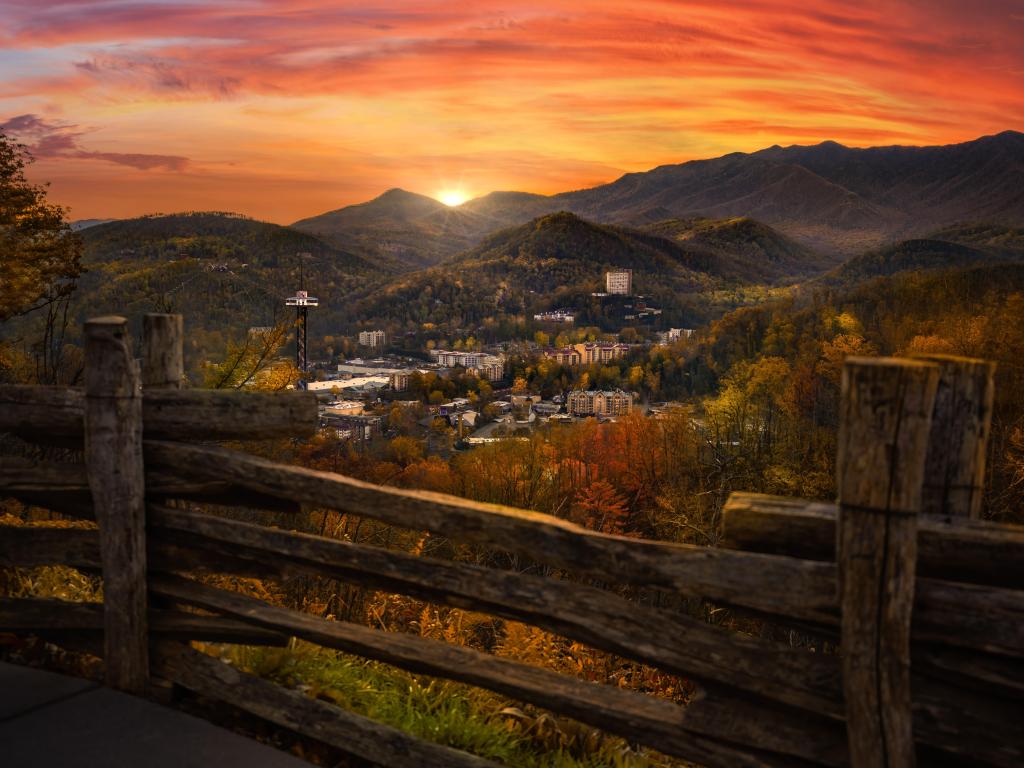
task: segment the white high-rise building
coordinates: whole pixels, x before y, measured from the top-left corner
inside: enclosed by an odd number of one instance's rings
[[[363,331],[359,333],[359,344],[365,346],[373,348],[386,346],[386,333],[382,330],[375,330],[373,331]]]
[[[608,294],[626,295],[630,295],[632,291],[632,269],[613,269],[606,272],[606,290]]]

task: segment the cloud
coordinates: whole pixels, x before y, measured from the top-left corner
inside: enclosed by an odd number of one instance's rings
[[[849,145],[950,143],[1024,125],[1024,46],[1020,46],[1021,0],[894,0],[860,4],[842,0],[633,0],[626,4],[597,0],[285,0],[2,0],[5,17],[0,29],[0,109],[19,116],[8,123],[41,157],[94,159],[87,170],[56,161],[43,168],[56,194],[77,184],[65,201],[110,216],[94,193],[82,195],[86,175],[118,178],[118,216],[140,210],[131,189],[169,198],[158,209],[195,206],[237,208],[282,220],[370,197],[396,184],[430,192],[439,176],[465,177],[475,194],[496,187],[551,192],[611,179],[615,173],[767,146],[833,139]],[[119,167],[181,170],[187,157],[225,158],[191,165],[189,174],[124,174]],[[92,125],[122,146],[99,146]],[[81,125],[40,119],[53,114],[73,115]],[[99,152],[124,146],[162,154]]]
[[[174,155],[91,151],[80,147],[79,139],[89,132],[74,124],[47,120],[35,114],[23,114],[11,118],[0,125],[0,131],[26,143],[33,155],[38,159],[59,158],[71,158],[101,160],[142,170],[154,170],[183,171],[189,164],[188,158]]]

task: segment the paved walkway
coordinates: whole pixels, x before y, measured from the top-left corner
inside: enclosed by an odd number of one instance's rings
[[[212,768],[310,768],[308,763],[187,714],[105,688],[85,680],[0,662],[0,764],[6,768]]]

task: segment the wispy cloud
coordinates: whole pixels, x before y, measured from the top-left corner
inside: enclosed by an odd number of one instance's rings
[[[54,158],[68,158],[101,160],[142,170],[160,169],[174,171],[183,171],[189,163],[188,158],[174,155],[91,151],[81,147],[78,140],[88,132],[76,125],[64,122],[47,120],[35,114],[24,114],[13,117],[0,125],[0,132],[11,136],[27,145],[34,157],[41,159]]]
[[[101,159],[138,168],[182,168],[189,158],[227,157],[223,164],[193,161],[188,179],[174,180],[163,192],[189,208],[189,195],[214,195],[219,183],[225,197],[204,202],[286,219],[310,212],[292,207],[309,200],[309,173],[328,171],[345,183],[316,186],[327,209],[402,183],[430,193],[441,175],[470,175],[477,183],[547,192],[595,181],[589,167],[615,172],[767,145],[832,139],[850,144],[951,142],[1024,125],[1024,46],[1020,45],[1020,0],[892,0],[881,2],[750,0],[634,0],[629,4],[589,0],[387,0],[5,0],[0,40],[0,109],[9,114],[47,115],[52,131],[32,138],[38,151],[66,158]],[[243,172],[305,186],[265,208],[243,180]],[[134,151],[94,153],[85,129],[56,121],[53,116],[70,115]],[[547,166],[532,184],[515,157],[544,157]],[[57,193],[65,169],[50,165]],[[470,156],[485,167],[459,166]],[[201,188],[194,176],[208,174]]]

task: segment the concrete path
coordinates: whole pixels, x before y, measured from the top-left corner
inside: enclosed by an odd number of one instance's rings
[[[308,763],[187,714],[105,688],[85,680],[0,662],[0,766],[13,768],[310,768]]]

